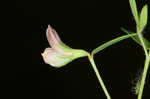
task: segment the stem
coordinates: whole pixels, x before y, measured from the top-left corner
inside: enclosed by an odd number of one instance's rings
[[[145,57],[145,62],[142,76],[141,83],[138,96],[138,99],[142,99],[143,91],[144,87],[147,74],[148,68],[149,68],[150,58],[150,51],[149,54],[144,43],[142,34],[141,33],[140,28],[137,27],[137,32],[142,45],[143,49],[145,53],[146,59]]]
[[[145,83],[148,69],[149,68],[150,58],[150,53],[149,51],[149,56],[147,57],[146,58],[143,72],[141,82],[140,88],[138,96],[138,99],[142,99],[142,96]]]
[[[98,70],[96,66],[92,55],[89,55],[89,60],[94,70],[97,77],[102,88],[107,98],[107,99],[111,99],[111,98],[106,88],[102,79]]]
[[[146,48],[145,44],[143,40],[143,37],[140,31],[138,34],[138,35],[142,45],[143,49],[145,53],[146,57],[148,57],[148,52]]]

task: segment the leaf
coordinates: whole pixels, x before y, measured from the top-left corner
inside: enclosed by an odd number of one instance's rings
[[[130,5],[131,9],[133,15],[137,25],[139,25],[139,18],[136,4],[135,0],[129,0]]]
[[[141,45],[140,38],[139,40],[138,35],[137,35],[133,37],[130,37],[137,43]],[[121,30],[128,34],[132,34],[134,33],[123,28],[121,28]]]
[[[137,43],[142,46],[141,42],[138,36],[138,35],[134,36],[131,36],[132,39]],[[143,40],[145,45],[148,50],[150,50],[150,42],[146,39],[143,37]],[[123,28],[121,28],[121,30],[128,34],[134,34],[134,33],[127,30]]]
[[[93,55],[106,48],[118,42],[133,36],[136,36],[138,34],[130,34],[126,35],[123,36],[119,37],[118,37],[103,44],[98,47],[92,51],[92,53]]]
[[[146,26],[148,19],[148,6],[146,4],[142,9],[140,15],[140,28],[142,29]]]

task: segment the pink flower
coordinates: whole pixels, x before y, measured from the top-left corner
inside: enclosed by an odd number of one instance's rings
[[[50,47],[45,49],[44,53],[42,53],[43,58],[45,62],[46,63],[51,65],[52,66],[57,67],[61,67],[65,65],[73,60],[78,58],[81,57],[88,56],[88,53],[86,51],[78,49],[73,49],[64,44],[59,37],[56,31],[49,25],[48,26],[46,34],[48,41],[51,47],[50,49]]]

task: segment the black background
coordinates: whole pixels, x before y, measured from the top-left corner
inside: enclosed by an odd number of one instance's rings
[[[3,65],[2,74],[2,81],[5,81],[2,85],[4,89],[8,88],[11,89],[10,92],[17,90],[22,97],[32,95],[33,97],[41,95],[41,99],[46,99],[46,97],[50,99],[106,99],[102,89],[101,88],[90,64],[87,58],[78,59],[70,63],[64,67],[59,69],[56,69],[44,63],[41,54],[45,48],[49,47],[45,34],[48,23],[57,31],[63,42],[73,48],[83,49],[90,52],[99,45],[104,43],[114,38],[125,34],[119,28],[124,27],[130,30],[135,31],[135,23],[131,13],[129,5],[128,0],[15,0],[17,1],[7,2],[2,15],[4,23],[3,25],[9,40],[10,37],[10,42],[8,42],[9,48],[11,48],[11,58]],[[143,67],[144,60],[144,56],[142,48],[138,45],[131,39],[128,39],[114,45],[106,49],[99,53],[95,57],[95,61],[103,79],[105,84],[113,99],[136,99],[136,97],[131,91],[132,86],[131,81],[132,82],[138,70]],[[150,82],[149,77],[147,77],[147,82],[144,91],[143,99],[149,99],[149,95],[150,87],[148,86]],[[139,9],[141,9],[143,5],[147,3],[150,5],[149,0],[137,0],[137,4]],[[144,34],[145,37],[150,40],[150,36],[148,36],[150,29],[150,22],[149,20],[148,25],[145,29]],[[32,94],[38,90],[40,90],[40,94]],[[8,56],[5,56],[7,61]],[[14,64],[15,65],[6,65],[8,64]]]

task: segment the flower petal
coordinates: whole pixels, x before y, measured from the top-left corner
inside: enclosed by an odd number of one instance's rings
[[[48,41],[50,45],[53,49],[59,53],[66,55],[71,55],[71,53],[67,52],[60,48],[60,47],[62,45],[59,44],[65,45],[61,40],[58,35],[56,31],[49,25],[48,26],[46,34]],[[58,45],[60,45],[59,47]]]
[[[47,33],[46,31],[47,38],[49,42],[50,46],[51,44],[51,40],[52,38],[55,43],[57,43],[61,42],[61,41],[56,31],[49,25],[48,24]]]
[[[69,56],[71,57],[68,56],[64,57],[66,56],[62,55],[51,48],[46,48],[43,54],[42,55],[45,62],[46,63],[52,65],[54,67],[61,67],[65,65],[73,60],[73,57]]]

